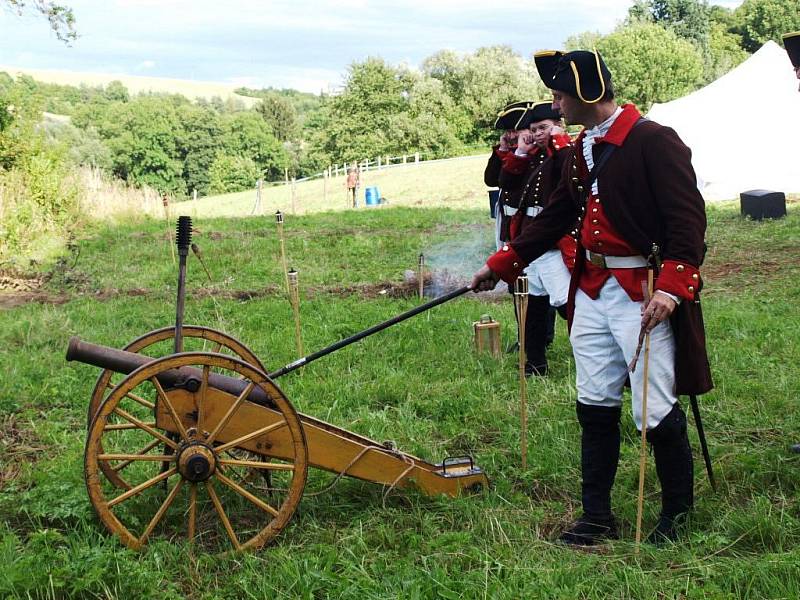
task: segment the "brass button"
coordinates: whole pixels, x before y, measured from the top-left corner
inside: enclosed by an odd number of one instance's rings
[[[663,269],[664,267],[664,263],[661,263],[660,268]]]
[[[596,230],[592,233],[597,236],[598,235],[600,234],[600,231],[598,230]]]
[[[509,251],[509,246],[507,244],[502,247],[502,251],[506,252]]]
[[[599,198],[595,198],[594,202],[596,203],[600,203],[600,199]]]
[[[598,241],[597,244],[598,247],[602,246],[604,244],[600,241]]]
[[[597,219],[593,219],[592,222],[592,224],[598,224],[599,222],[599,220]]]
[[[685,268],[683,265],[678,265],[676,268],[677,272],[684,272]]]
[[[592,211],[593,213],[597,213],[599,209],[597,208],[593,208]]]
[[[518,262],[514,262],[513,265],[514,268],[518,268],[519,267],[519,263]]]
[[[584,191],[584,187],[579,185],[578,187],[577,185],[577,188],[578,192],[582,192]]]
[[[580,180],[576,177],[572,177],[573,184],[574,183],[578,183],[579,181]]]
[[[699,275],[697,273],[695,273],[691,275],[694,280],[698,280],[699,279]]]
[[[688,290],[691,294],[692,293],[694,292],[694,287],[692,286],[688,286]]]

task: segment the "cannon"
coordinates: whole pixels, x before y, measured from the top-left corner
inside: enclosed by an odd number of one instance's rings
[[[376,441],[297,411],[274,380],[323,356],[468,291],[466,287],[436,299],[270,373],[248,347],[223,332],[200,326],[182,324],[187,226],[179,221],[178,244],[181,258],[176,325],[152,331],[119,350],[71,338],[66,355],[67,361],[80,361],[103,369],[90,398],[84,469],[89,498],[101,522],[127,546],[137,550],[154,537],[182,537],[193,544],[222,551],[256,549],[273,540],[289,523],[303,496],[310,466],[336,474],[331,485],[346,476],[384,485],[385,493],[397,488],[415,488],[425,494],[455,496],[484,489],[489,481],[470,456],[448,457],[437,465],[397,449],[393,443]],[[186,351],[186,342],[200,343],[200,349]],[[171,344],[173,352],[163,354],[163,346]]]

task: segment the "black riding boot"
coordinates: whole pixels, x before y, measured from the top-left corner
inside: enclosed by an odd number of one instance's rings
[[[615,519],[611,510],[611,491],[617,470],[620,448],[620,438],[619,423],[621,412],[621,407],[590,406],[577,402],[577,415],[582,428],[581,447],[582,491],[583,515],[558,538],[561,542],[573,545],[590,546],[601,542],[605,539],[616,539],[618,535]]]
[[[526,375],[546,375],[548,367],[546,353],[550,307],[549,296],[539,296],[529,295],[525,326]]]
[[[656,545],[677,539],[680,527],[684,523],[689,512],[693,505],[693,459],[687,433],[687,418],[681,407],[676,403],[671,410],[656,427],[647,432],[647,438],[652,444],[657,473],[662,489],[662,508],[659,522],[647,541]]]

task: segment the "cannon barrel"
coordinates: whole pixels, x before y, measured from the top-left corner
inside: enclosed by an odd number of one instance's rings
[[[92,365],[126,375],[156,359],[151,357],[91,343],[72,336],[69,342],[66,357],[66,361],[76,361]],[[202,380],[202,370],[190,367],[183,367],[158,373],[157,378],[164,388],[182,387],[196,392]],[[247,388],[248,382],[216,373],[209,373],[209,386],[237,396]],[[267,393],[259,386],[255,386],[246,399],[260,405],[272,407],[273,405]]]

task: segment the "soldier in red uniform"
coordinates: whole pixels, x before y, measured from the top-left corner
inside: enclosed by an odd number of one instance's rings
[[[512,173],[503,170],[503,165],[514,153],[517,147],[519,132],[519,125],[528,108],[533,103],[526,101],[510,103],[498,113],[494,128],[503,131],[498,144],[493,147],[484,174],[484,181],[487,186],[500,188],[495,209],[496,221],[496,241],[498,250],[504,242],[509,240],[508,231],[510,219],[519,205],[522,183],[522,177],[520,173]]]
[[[545,84],[553,90],[553,105],[569,123],[580,123],[585,127],[576,140],[574,156],[565,163],[560,181],[545,209],[518,237],[502,247],[473,277],[473,290],[491,289],[499,279],[512,282],[529,263],[544,253],[568,231],[577,236],[578,244],[569,297],[570,337],[576,364],[577,414],[581,428],[582,516],[560,535],[563,543],[589,546],[618,535],[610,497],[619,459],[622,392],[635,351],[641,326],[651,332],[647,422],[642,424],[641,399],[644,381],[641,363],[631,375],[633,419],[638,427],[646,426],[662,491],[661,519],[647,540],[656,543],[674,539],[693,504],[693,467],[685,414],[678,403],[678,394],[701,394],[712,388],[699,296],[702,283],[699,268],[704,253],[705,209],[687,148],[672,129],[644,119],[633,105],[616,105],[610,74],[598,53],[586,51],[561,52],[547,51],[535,54],[536,66]],[[649,265],[657,272],[655,291],[647,302],[643,290]]]
[[[548,101],[531,104],[518,124],[519,131],[517,149],[505,157],[502,170],[508,180],[522,174],[517,208],[503,207],[510,216],[507,241],[515,239],[536,217],[542,210],[559,180],[564,162],[572,152],[571,141],[561,128],[561,118]],[[565,257],[557,245],[528,266],[525,272],[529,281],[529,298],[525,326],[525,348],[527,360],[525,370],[527,375],[547,375],[546,348],[553,335],[554,307],[565,319],[570,275],[566,264],[574,264],[574,240],[568,236],[560,244],[568,252]]]

